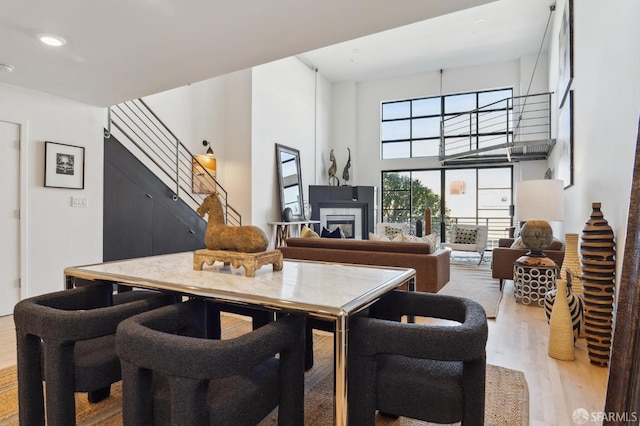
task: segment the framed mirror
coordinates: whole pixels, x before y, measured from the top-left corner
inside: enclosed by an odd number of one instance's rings
[[[278,144],[276,144],[276,160],[278,171],[278,176],[281,206],[281,211],[288,207],[292,212],[292,221],[304,220],[303,205],[304,205],[301,173],[300,164],[300,155],[298,150]]]

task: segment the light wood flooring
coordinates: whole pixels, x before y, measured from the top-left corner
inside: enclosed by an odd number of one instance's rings
[[[555,360],[547,355],[548,329],[543,309],[515,303],[513,295],[513,282],[506,281],[497,319],[489,321],[489,337],[487,347],[487,361],[492,364],[523,371],[529,386],[530,412],[530,426],[553,425],[573,425],[572,414],[577,408],[583,408],[590,412],[599,412],[603,410],[607,381],[608,369],[594,366],[589,363],[584,339],[578,339],[576,346],[576,360],[569,362]],[[12,316],[0,317],[0,368],[15,365],[16,360],[14,324]]]

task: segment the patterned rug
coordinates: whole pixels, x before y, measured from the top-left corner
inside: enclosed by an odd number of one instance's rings
[[[499,280],[492,278],[490,263],[485,261],[478,265],[478,256],[472,261],[451,260],[450,269],[450,281],[437,293],[469,298],[481,304],[485,310],[488,319],[497,318],[499,304],[502,296],[499,286]]]

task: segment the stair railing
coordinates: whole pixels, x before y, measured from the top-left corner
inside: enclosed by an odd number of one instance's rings
[[[440,160],[445,161],[464,157],[470,155],[487,155],[505,153],[508,158],[512,148],[517,145],[523,146],[551,140],[551,92],[523,96],[511,97],[500,100],[473,110],[446,117],[441,120],[440,133]]]
[[[117,130],[120,142],[161,179],[172,192],[174,200],[181,199],[195,210],[201,204],[205,197],[214,192],[218,193],[224,206],[226,223],[230,225],[242,225],[242,218],[238,211],[228,204],[228,193],[220,184],[215,177],[148,106],[141,98],[110,107],[108,111],[107,128],[105,132],[105,137],[110,137],[113,129]]]

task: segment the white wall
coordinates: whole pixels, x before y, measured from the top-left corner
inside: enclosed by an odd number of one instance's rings
[[[574,1],[574,77],[572,85],[574,92],[574,185],[565,190],[565,232],[580,232],[590,215],[592,202],[601,202],[603,214],[613,228],[616,235],[619,272],[623,253],[640,107],[640,28],[637,24],[637,18],[640,14],[640,3],[636,0],[619,0],[614,7],[610,4],[596,0]],[[559,0],[554,18],[552,45],[549,57],[549,88],[556,92],[558,59],[558,29],[566,0]],[[557,153],[551,156],[551,167],[557,167]]]
[[[27,291],[22,293],[27,297],[63,289],[63,271],[65,267],[93,263],[102,262],[103,228],[103,109],[34,91],[0,83],[0,120],[26,123],[26,140],[22,140],[21,162],[26,168],[26,183],[21,189],[21,197],[26,197],[26,211],[21,216],[28,236],[25,249],[27,269],[21,280]],[[44,188],[44,159],[45,141],[50,141],[85,147],[85,190]],[[88,204],[87,208],[71,208],[71,196],[87,198]]]
[[[275,164],[275,144],[279,143],[300,150],[304,197],[308,198],[308,186],[313,185],[324,172],[318,166],[316,151],[321,153],[328,144],[331,107],[331,83],[295,58],[289,58],[154,95],[144,98],[151,108],[194,153],[203,151],[202,138],[211,141],[217,160],[217,178],[229,194],[229,203],[243,216],[243,224],[261,226],[269,235],[271,231],[266,222],[282,220]]]
[[[227,76],[222,76],[145,97],[144,100],[149,106],[185,146],[194,154],[203,154],[207,150],[202,144],[203,139],[210,142],[216,158],[220,163],[224,165],[226,141],[225,127],[226,113],[226,92]],[[224,187],[225,176],[223,167],[215,175]]]
[[[442,76],[442,92],[440,91],[441,79],[440,71],[417,74],[390,79],[356,83],[341,83],[333,85],[332,124],[332,143],[321,157],[328,158],[328,150],[334,146],[337,152],[338,170],[341,171],[346,161],[346,146],[352,147],[352,172],[354,185],[371,185],[380,187],[380,170],[440,168],[440,163],[437,157],[405,159],[381,160],[380,149],[380,103],[387,101],[465,92],[512,87],[516,97],[527,90],[535,62],[536,54],[517,60],[487,65],[458,69],[444,70]],[[523,178],[542,178],[547,167],[546,161],[531,161],[514,164],[514,175],[517,181]],[[539,93],[548,91],[546,64],[546,54],[542,54],[531,88],[531,93]]]
[[[222,167],[226,179],[221,181],[229,195],[229,204],[235,208],[241,214],[244,225],[252,224],[252,181],[251,141],[252,133],[251,127],[252,101],[252,70],[244,70],[226,76],[227,89],[225,97],[226,111],[224,130],[225,135],[223,144],[224,156],[224,161],[218,163],[218,167]]]
[[[270,232],[265,222],[282,220],[275,157],[275,147],[276,143],[300,150],[300,154],[304,199],[308,201],[308,186],[316,181],[314,174],[317,162],[315,154],[317,144],[324,145],[328,134],[328,123],[319,121],[327,119],[330,100],[328,85],[325,81],[316,82],[316,72],[295,58],[288,58],[253,68],[252,107],[252,143],[251,150],[252,168],[251,190],[252,196],[252,223]],[[316,105],[316,86],[318,90],[318,105]]]

